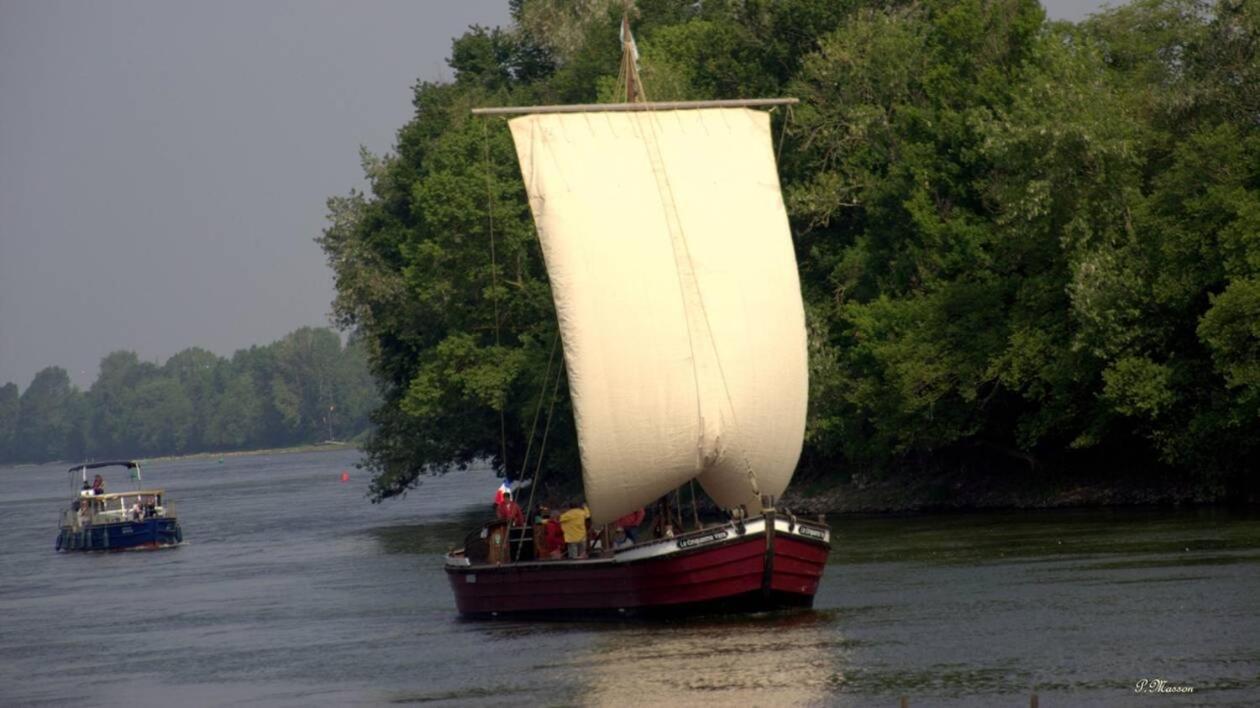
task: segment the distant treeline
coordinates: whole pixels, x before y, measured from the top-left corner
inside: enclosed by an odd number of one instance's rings
[[[1227,484],[1255,482],[1260,464],[1260,1],[1137,0],[1076,24],[1048,21],[1038,0],[797,0],[722,2],[639,0],[633,20],[648,97],[659,100],[797,96],[801,105],[773,113],[775,148],[795,243],[809,330],[811,397],[802,468],[820,475],[936,474],[944,470],[1033,477],[1066,472],[1108,481],[1121,472]],[[540,448],[533,421],[551,405],[547,377],[556,318],[512,142],[503,120],[470,117],[470,107],[614,101],[621,47],[616,34],[624,4],[614,1],[513,0],[510,28],[470,28],[451,48],[452,83],[416,85],[414,118],[400,129],[394,154],[364,160],[371,190],[330,200],[332,224],[321,241],[336,275],[338,321],[363,335],[384,398],[367,451],[381,497],[403,493],[423,472],[486,458],[515,473]],[[572,412],[562,385],[545,447],[548,479],[572,478],[579,468]]]
[[[127,458],[288,446],[331,439],[348,440],[360,435],[369,425],[368,415],[378,402],[362,346],[353,340],[343,348],[339,335],[327,328],[302,328],[271,344],[237,351],[229,360],[197,347],[180,351],[162,364],[141,361],[134,352],[118,351],[103,357],[96,382],[85,392],[72,385],[65,369],[54,366],[39,371],[24,392],[11,382],[0,387],[0,463]]]

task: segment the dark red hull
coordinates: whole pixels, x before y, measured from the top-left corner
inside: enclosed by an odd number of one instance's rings
[[[615,557],[584,560],[491,564],[461,564],[457,551],[448,561],[447,570],[460,614],[471,617],[522,616],[563,616],[568,617],[689,615],[738,612],[752,612],[811,607],[829,553],[829,532],[822,526],[779,519],[769,535],[765,518],[757,517],[741,528],[731,525],[641,544],[618,552]]]

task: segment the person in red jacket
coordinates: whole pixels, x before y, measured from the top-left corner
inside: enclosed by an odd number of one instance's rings
[[[545,558],[552,559],[559,559],[563,557],[565,546],[564,534],[560,521],[560,511],[552,511],[543,529],[543,539],[542,548]]]
[[[498,519],[508,521],[510,526],[524,526],[524,515],[518,504],[514,500],[510,492],[505,494],[502,502],[496,508],[496,514]]]
[[[645,510],[641,508],[637,510],[617,519],[613,526],[623,529],[627,538],[633,543],[637,543],[637,530],[645,518]]]

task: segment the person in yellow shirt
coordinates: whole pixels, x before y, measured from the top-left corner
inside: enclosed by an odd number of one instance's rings
[[[571,502],[566,504],[566,510],[560,515],[560,521],[568,553],[569,559],[579,559],[587,557],[586,546],[587,534],[586,521],[591,516],[588,508],[584,503],[580,506]]]

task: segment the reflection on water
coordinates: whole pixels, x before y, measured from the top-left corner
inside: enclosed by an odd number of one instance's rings
[[[819,601],[844,607],[846,636],[864,642],[837,693],[854,696],[895,694],[932,697],[932,705],[969,705],[981,698],[1009,704],[1032,693],[1070,695],[1072,705],[1146,705],[1152,697],[1132,693],[1137,680],[1155,678],[1194,688],[1194,704],[1248,704],[1260,685],[1260,643],[1253,640],[1260,628],[1256,590],[1260,585],[1260,518],[1223,511],[1086,510],[844,519],[833,525],[837,541],[828,570],[842,584],[829,586]]]
[[[844,675],[844,667],[854,646],[826,612],[817,612],[658,626],[642,625],[605,633],[588,653],[568,664],[568,669],[584,677],[583,701],[593,705],[625,705],[628,696],[644,705],[666,705],[683,699],[691,704],[736,705],[808,705],[822,703]]]
[[[419,555],[444,554],[459,546],[470,530],[487,520],[483,513],[460,514],[450,521],[439,521],[423,524],[405,524],[372,529],[368,532],[375,541],[380,552],[388,554],[409,555]]]
[[[664,623],[473,622],[457,618],[441,559],[482,518],[497,482],[486,470],[430,480],[402,501],[367,504],[365,473],[354,471],[348,485],[339,480],[357,457],[351,452],[157,463],[146,467],[146,482],[167,488],[178,505],[188,542],[176,550],[152,553],[58,555],[52,551],[58,513],[68,494],[61,465],[0,471],[0,705],[561,705],[896,705],[899,696],[930,706],[1024,705],[1035,691],[1046,705],[1253,705],[1260,680],[1260,517],[1221,511],[1066,511],[833,519],[835,547],[813,612]],[[1194,687],[1192,695],[1136,695],[1132,689],[1141,678]]]

